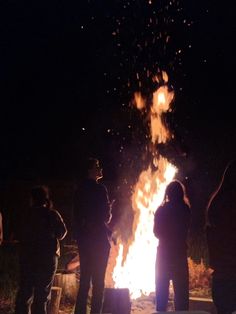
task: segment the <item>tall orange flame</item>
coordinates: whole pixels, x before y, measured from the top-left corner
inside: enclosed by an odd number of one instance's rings
[[[177,171],[176,167],[169,163],[167,159],[160,155],[156,161],[157,170],[153,171],[151,166],[140,174],[138,181],[135,186],[134,192],[132,196],[132,207],[134,211],[133,233],[134,233],[133,241],[129,246],[127,255],[125,261],[123,261],[124,244],[119,243],[119,251],[115,267],[113,271],[113,279],[116,288],[128,288],[133,299],[140,297],[143,294],[147,295],[155,290],[155,268],[156,248],[158,244],[158,240],[153,236],[153,228],[154,214],[157,208],[161,203],[163,199],[166,185],[173,179]],[[162,121],[162,114],[170,110],[170,105],[174,97],[174,93],[168,91],[168,87],[165,85],[159,88],[154,92],[150,112],[150,126],[151,140],[153,144],[166,143],[170,138],[171,134]],[[140,93],[135,93],[135,101],[137,108],[141,110],[146,107],[145,100],[142,98]],[[163,72],[163,79],[166,83],[168,79],[167,74]]]

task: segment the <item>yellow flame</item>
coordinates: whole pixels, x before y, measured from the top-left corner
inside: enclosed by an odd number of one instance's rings
[[[142,97],[140,92],[136,92],[134,95],[134,98],[135,104],[137,108],[137,109],[141,110],[141,109],[145,108],[145,102]]]
[[[152,172],[150,167],[145,171],[142,172],[136,185],[134,193],[132,197],[132,206],[135,214],[134,223],[136,229],[134,232],[134,241],[129,247],[127,257],[124,263],[122,265],[124,246],[119,243],[119,253],[116,262],[116,266],[113,272],[113,278],[116,288],[129,288],[131,296],[134,299],[139,297],[143,294],[147,295],[154,291],[155,291],[155,267],[156,249],[158,242],[153,233],[153,228],[154,214],[157,208],[161,203],[164,197],[165,187],[173,178],[176,172],[176,168],[172,165],[164,158],[160,157],[159,163],[160,167],[156,172]]]
[[[167,86],[161,86],[157,91],[153,93],[153,107],[152,105],[153,112],[157,113],[158,114],[162,114],[163,112],[167,112],[169,109],[174,96],[174,92],[169,92]]]
[[[162,76],[165,83],[169,82],[168,81],[168,76],[166,72],[164,71],[162,71]]]
[[[153,102],[151,108],[151,121],[150,125],[152,138],[152,143],[166,143],[166,142],[170,137],[170,133],[164,124],[162,120],[162,114],[166,112],[170,109],[170,105],[172,101],[174,96],[174,92],[169,92],[167,86],[161,86],[157,91],[153,93]]]
[[[162,203],[166,186],[174,177],[177,171],[176,167],[169,163],[167,159],[160,155],[154,159],[157,170],[153,171],[150,167],[141,173],[135,187],[132,197],[132,207],[134,212],[133,231],[133,242],[129,245],[127,254],[124,260],[124,245],[119,242],[119,250],[115,267],[113,271],[113,279],[116,288],[128,288],[132,299],[139,298],[142,294],[148,295],[155,290],[155,268],[156,250],[158,245],[158,241],[154,236],[153,232],[154,214],[158,206]],[[170,138],[170,133],[164,125],[161,116],[164,112],[168,111],[174,96],[174,92],[169,92],[167,86],[161,86],[153,95],[153,101],[150,114],[150,130],[152,137],[152,143],[164,143]],[[135,97],[136,105],[140,110],[145,103],[140,94],[136,92]],[[166,73],[164,80],[169,79]]]

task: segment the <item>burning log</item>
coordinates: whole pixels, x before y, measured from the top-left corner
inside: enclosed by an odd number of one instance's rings
[[[104,295],[103,313],[122,314],[130,314],[131,310],[131,302],[130,300],[129,289],[125,288],[118,289],[114,288],[105,288]]]

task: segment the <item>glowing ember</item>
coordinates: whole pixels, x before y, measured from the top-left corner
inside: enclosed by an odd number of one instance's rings
[[[153,171],[150,167],[141,173],[132,196],[132,207],[134,211],[133,234],[133,241],[129,246],[126,258],[123,257],[124,248],[123,244],[119,243],[119,251],[115,267],[113,273],[113,278],[116,288],[129,288],[132,299],[139,298],[142,294],[148,295],[155,290],[155,270],[156,248],[158,244],[158,240],[153,236],[153,223],[155,210],[162,202],[166,185],[173,179],[177,170],[169,161],[160,155],[154,160],[157,170]],[[152,137],[152,143],[165,143],[170,137],[170,133],[163,124],[161,115],[170,109],[170,105],[174,96],[173,92],[168,92],[167,86],[161,86],[153,95],[153,101],[150,114],[150,130]],[[139,93],[135,93],[135,99],[137,108],[141,110],[145,108],[145,102]],[[168,77],[166,73],[162,73],[165,83]]]
[[[161,143],[166,143],[166,142],[170,137],[170,133],[165,126],[162,120],[162,113],[167,112],[170,108],[170,104],[173,100],[174,94],[173,92],[169,93],[168,90],[167,86],[161,86],[153,95],[153,104],[151,108],[151,127],[152,141],[155,145],[156,142]]]
[[[142,94],[138,92],[137,91],[134,95],[136,105],[138,109],[143,109],[145,107],[145,103],[141,95]]]

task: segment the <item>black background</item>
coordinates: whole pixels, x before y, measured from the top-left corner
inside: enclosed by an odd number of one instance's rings
[[[94,155],[101,159],[104,169],[104,178],[113,185],[126,184],[128,188],[134,183],[138,174],[150,161],[147,141],[148,128],[143,115],[132,107],[133,93],[138,90],[146,96],[151,94],[154,87],[150,78],[160,70],[165,70],[169,77],[169,88],[176,92],[172,112],[167,115],[167,122],[175,137],[163,152],[178,166],[180,178],[186,180],[191,198],[197,212],[199,207],[203,207],[209,194],[215,186],[227,162],[235,155],[235,117],[233,112],[235,100],[234,84],[235,62],[234,34],[235,28],[235,10],[233,1],[143,1],[32,1],[1,1],[0,19],[1,23],[0,96],[0,141],[1,145],[0,162],[1,180],[42,178],[70,180],[81,174],[85,156]]]

